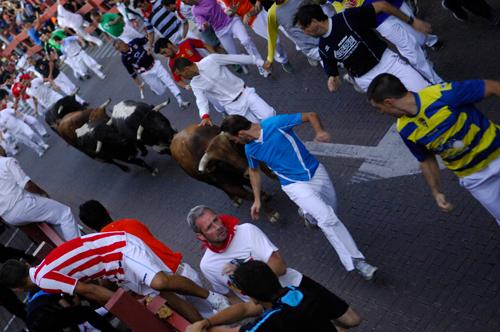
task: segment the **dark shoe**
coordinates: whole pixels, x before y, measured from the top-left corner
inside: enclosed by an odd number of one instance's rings
[[[447,9],[447,10],[451,11],[452,14],[457,20],[462,22],[467,20],[468,19],[468,15],[466,11],[459,5],[456,5],[448,3],[448,1],[444,0],[441,3],[443,8]]]
[[[435,43],[435,44],[429,47],[432,51],[437,52],[443,47],[444,43],[443,41],[439,40]]]
[[[281,65],[283,70],[287,73],[292,73],[294,72],[294,68],[293,67],[290,63],[291,62],[285,62],[287,63],[282,63]]]

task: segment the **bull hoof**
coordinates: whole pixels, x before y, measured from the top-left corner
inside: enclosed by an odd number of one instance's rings
[[[276,212],[272,214],[271,215],[269,219],[270,222],[273,223],[277,223],[279,220],[280,216],[278,212]]]
[[[158,175],[159,171],[159,170],[160,169],[156,168],[152,171],[151,175],[152,173],[152,176],[154,176]]]
[[[243,203],[243,199],[241,198],[236,198],[234,199],[233,200],[233,206],[237,208],[241,207],[242,203]]]

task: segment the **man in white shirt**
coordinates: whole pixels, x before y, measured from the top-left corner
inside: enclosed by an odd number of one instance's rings
[[[47,110],[51,108],[55,103],[63,97],[62,95],[55,91],[51,88],[50,83],[44,81],[43,77],[41,78],[34,75],[30,73],[26,75],[22,82],[24,88],[27,95],[33,99],[33,107],[36,113],[44,117]]]
[[[54,36],[53,39],[57,44],[61,45],[61,50],[63,54],[63,58],[66,63],[71,67],[74,72],[75,77],[80,78],[84,77],[88,77],[88,69],[92,70],[101,80],[107,78],[101,70],[102,66],[98,63],[89,55],[82,48],[80,44],[80,39],[76,36],[70,36],[63,39],[57,36]]]
[[[243,116],[253,123],[258,123],[263,120],[276,114],[274,108],[269,105],[256,93],[254,88],[247,87],[244,81],[232,73],[226,66],[229,64],[247,64],[262,65],[263,60],[247,55],[227,54],[210,54],[198,62],[194,63],[185,58],[179,58],[175,60],[173,69],[176,74],[187,80],[191,80],[190,85],[195,96],[201,120],[201,125],[212,125],[209,113],[209,100],[215,100],[223,107],[228,115],[239,115]]]
[[[17,226],[32,222],[45,222],[53,226],[56,232],[65,240],[69,240],[80,235],[80,233],[76,222],[69,207],[49,198],[48,194],[34,183],[24,172],[16,159],[5,156],[5,152],[0,147],[0,189],[0,217],[7,223],[11,225]]]
[[[200,205],[191,209],[187,217],[188,224],[196,234],[197,239],[203,242],[207,248],[200,263],[200,269],[211,284],[214,291],[224,294],[234,304],[242,301],[247,302],[249,298],[234,289],[229,276],[233,273],[239,264],[251,260],[257,260],[265,262],[279,278],[280,283],[284,287],[290,286],[303,288],[319,296],[326,296],[333,300],[337,314],[336,324],[343,327],[349,327],[358,325],[360,321],[360,316],[341,299],[324,287],[313,280],[294,269],[288,268],[278,249],[260,229],[249,223],[238,225],[239,219],[228,215],[217,214],[207,206]]]
[[[59,26],[63,28],[67,27],[73,29],[76,33],[79,36],[85,40],[93,43],[100,47],[103,43],[100,39],[91,35],[87,32],[85,30],[83,17],[80,14],[74,13],[69,10],[63,5],[58,0],[57,7],[57,18]]]
[[[39,135],[28,125],[16,116],[16,111],[11,108],[5,108],[4,106],[0,106],[0,129],[4,134],[8,133],[14,137],[17,141],[27,146],[35,151],[41,158],[49,147],[49,145],[44,142],[43,138]]]

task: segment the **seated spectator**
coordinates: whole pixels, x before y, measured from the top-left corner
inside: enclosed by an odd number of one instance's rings
[[[337,298],[331,298],[328,294],[318,295],[300,287],[282,287],[276,275],[268,265],[259,261],[249,261],[240,265],[231,276],[231,283],[234,288],[249,296],[253,301],[234,305],[205,320],[195,323],[187,328],[186,332],[204,331],[212,327],[217,327],[209,331],[226,332],[250,331],[295,332],[312,331],[316,332],[337,331],[336,327],[332,321],[338,316],[342,308],[346,308],[347,304]],[[237,327],[224,327],[218,326],[240,321],[250,317],[258,317],[253,321]],[[356,326],[361,322],[357,321]]]

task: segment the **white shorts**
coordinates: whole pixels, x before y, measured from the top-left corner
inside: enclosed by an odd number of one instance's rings
[[[124,272],[124,279],[119,285],[138,294],[145,295],[157,295],[159,292],[150,287],[152,281],[158,272],[164,272],[172,274],[172,272],[153,252],[142,240],[135,236],[127,233],[126,238],[127,244],[123,251],[122,265]]]

